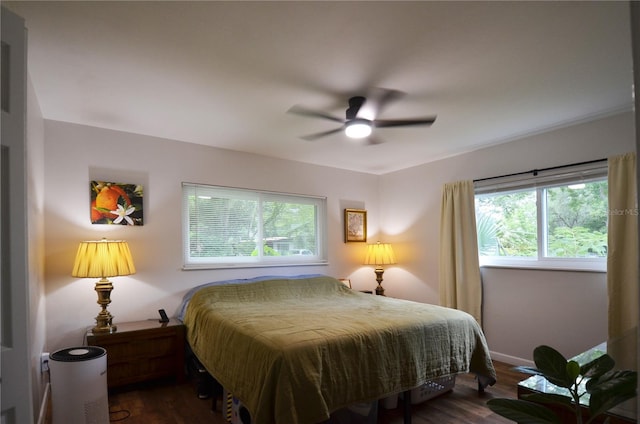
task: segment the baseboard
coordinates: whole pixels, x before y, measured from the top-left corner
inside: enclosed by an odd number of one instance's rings
[[[490,351],[491,358],[494,360],[506,363],[511,365],[518,366],[526,366],[535,367],[535,363],[533,361],[509,355],[503,354],[498,352]]]
[[[51,385],[47,381],[45,388],[43,396],[41,402],[39,414],[37,424],[46,424],[46,417],[50,399],[50,395]]]

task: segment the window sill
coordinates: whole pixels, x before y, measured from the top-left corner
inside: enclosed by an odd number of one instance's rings
[[[582,272],[603,273],[607,273],[605,261],[557,261],[549,260],[545,261],[531,260],[506,260],[504,261],[491,261],[481,262],[480,267],[485,268],[523,269],[528,270],[564,271],[569,272]]]
[[[294,263],[290,262],[268,263],[240,263],[218,264],[185,264],[182,268],[183,271],[217,269],[230,269],[253,268],[291,267],[314,266],[324,266],[329,265],[328,261],[318,261],[316,262],[296,262]]]

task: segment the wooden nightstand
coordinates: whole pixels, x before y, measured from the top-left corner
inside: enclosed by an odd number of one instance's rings
[[[103,347],[107,350],[107,382],[110,389],[119,386],[166,377],[174,377],[179,383],[185,379],[184,364],[185,326],[177,320],[172,319],[167,323],[161,323],[156,320],[151,320],[123,323],[117,323],[117,331],[111,334],[87,333],[87,344]]]

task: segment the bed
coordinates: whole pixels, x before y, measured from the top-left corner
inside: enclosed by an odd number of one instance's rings
[[[227,390],[242,401],[251,414],[253,424],[316,424],[329,419],[331,412],[356,403],[369,402],[421,386],[432,378],[471,372],[476,374],[482,387],[495,383],[495,373],[484,336],[478,324],[470,315],[454,309],[363,293],[348,288],[337,279],[321,275],[293,277],[264,277],[248,280],[234,280],[208,284],[192,289],[186,296],[178,314],[187,328],[187,340],[193,352],[211,375]]]

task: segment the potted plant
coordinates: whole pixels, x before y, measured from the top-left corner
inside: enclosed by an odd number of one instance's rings
[[[544,393],[536,393],[522,396],[522,399],[490,399],[486,405],[495,413],[521,424],[562,424],[560,419],[548,406],[555,405],[566,408],[575,415],[575,424],[589,424],[617,405],[636,396],[637,372],[628,370],[614,370],[615,361],[606,353],[583,365],[574,360],[568,360],[556,350],[548,346],[542,345],[534,349],[534,361],[537,368],[525,367],[517,367],[521,371],[542,376],[551,383],[566,390],[567,395]],[[588,397],[588,418],[583,417],[580,400]]]

